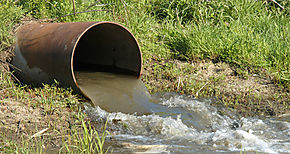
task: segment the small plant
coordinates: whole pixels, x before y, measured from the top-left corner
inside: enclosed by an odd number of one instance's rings
[[[79,121],[75,122],[80,124],[75,126],[80,128],[82,129],[82,133],[80,135],[79,131],[72,131],[72,132],[68,140],[64,142],[63,149],[62,147],[60,151],[64,150],[69,153],[75,152],[80,153],[97,153],[99,154],[108,153],[109,149],[108,147],[106,151],[104,148],[104,144],[106,139],[106,136],[110,134],[106,129],[107,125],[107,120],[106,122],[102,129],[101,135],[99,135],[99,132],[95,130],[93,126],[91,125],[90,121],[85,121],[83,113],[79,113],[78,116]]]

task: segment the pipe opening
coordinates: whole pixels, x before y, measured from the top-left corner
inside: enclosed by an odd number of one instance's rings
[[[92,102],[94,106],[98,106],[110,112],[142,113],[148,113],[151,111],[146,92],[146,88],[138,78],[141,75],[142,61],[141,53],[137,42],[132,34],[125,28],[118,24],[110,22],[82,22],[78,23],[58,23],[36,24],[28,25],[18,30],[15,54],[12,64],[23,71],[17,71],[16,76],[21,82],[38,85],[45,83],[52,83],[56,80],[64,87],[70,87],[77,93],[81,94],[86,98]]]
[[[88,71],[105,72],[118,73],[132,75],[139,77],[141,72],[141,53],[137,42],[132,34],[125,28],[120,25],[113,23],[105,22],[96,24],[87,30],[81,37],[77,43],[73,56],[73,71]]]

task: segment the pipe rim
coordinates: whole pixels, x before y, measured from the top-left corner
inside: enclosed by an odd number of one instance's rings
[[[87,31],[96,26],[103,24],[111,24],[116,25],[120,27],[130,34],[131,38],[132,37],[136,44],[140,55],[140,70],[137,77],[139,79],[141,77],[142,71],[143,62],[142,53],[138,42],[136,38],[127,28],[120,24],[113,22],[107,21],[104,21],[100,22],[96,22],[93,24],[89,26],[79,35],[74,44],[73,47],[71,54],[70,69],[74,84],[75,84],[77,88],[85,97],[89,99],[89,97],[83,92],[79,86],[75,76],[74,69],[74,59],[75,51],[80,40]]]

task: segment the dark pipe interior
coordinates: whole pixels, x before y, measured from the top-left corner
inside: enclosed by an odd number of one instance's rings
[[[96,71],[118,73],[134,75],[138,77],[140,75],[141,67],[141,55],[140,50],[136,41],[132,34],[122,27],[118,25],[111,23],[102,23],[94,26],[87,30],[80,39],[76,47],[74,54],[73,63],[74,71]]]

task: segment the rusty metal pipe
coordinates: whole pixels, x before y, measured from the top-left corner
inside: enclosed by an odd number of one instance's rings
[[[23,26],[16,32],[16,41],[15,56],[11,63],[19,69],[15,69],[14,72],[15,76],[22,82],[26,84],[31,84],[36,86],[40,86],[44,83],[49,84],[54,83],[56,79],[62,87],[70,87],[77,92],[82,94],[87,97],[80,89],[76,80],[74,70],[86,70],[88,69],[98,71],[118,72],[127,73],[134,75],[138,78],[140,77],[142,68],[142,58],[140,49],[134,36],[126,28],[119,24],[111,22],[77,22],[75,23],[45,23],[31,24]]]

